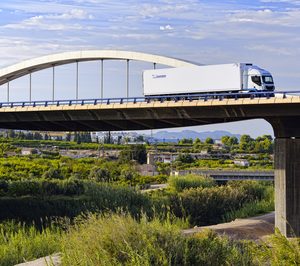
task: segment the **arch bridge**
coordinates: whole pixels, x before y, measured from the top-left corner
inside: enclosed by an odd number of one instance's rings
[[[7,84],[7,101],[0,103],[0,128],[14,129],[75,131],[136,130],[178,127],[238,121],[249,119],[262,118],[269,122],[273,126],[275,137],[275,224],[285,236],[300,236],[300,155],[300,104],[300,96],[294,92],[277,92],[275,96],[266,94],[262,95],[254,94],[244,95],[232,93],[230,99],[226,93],[217,95],[202,94],[192,98],[188,95],[177,97],[129,97],[129,62],[134,59],[153,63],[154,68],[157,63],[173,67],[196,65],[194,63],[177,59],[141,53],[122,51],[96,50],[98,51],[79,51],[45,56],[23,62],[0,70],[0,85]],[[78,99],[78,62],[99,60],[101,64],[101,96],[103,96],[103,60],[126,60],[126,97],[118,98]],[[77,67],[76,95],[75,99],[61,100],[54,99],[55,67],[60,65],[74,63]],[[47,68],[53,68],[52,99],[37,101],[31,100],[31,73]],[[10,101],[9,95],[10,89],[9,85],[11,81],[25,75],[29,75],[29,100],[16,102]]]

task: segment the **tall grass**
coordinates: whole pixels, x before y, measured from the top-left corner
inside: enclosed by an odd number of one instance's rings
[[[261,198],[262,199],[256,199],[256,200],[245,203],[241,208],[227,212],[224,216],[223,222],[224,221],[225,222],[234,220],[237,218],[241,218],[252,217],[261,214],[267,213],[273,211],[274,211],[274,188],[271,186],[267,187],[265,187],[265,189]]]
[[[252,245],[252,252],[255,256],[254,262],[258,265],[300,265],[300,239],[295,238],[293,239],[288,239],[284,236],[276,228],[276,232],[271,236],[263,243],[260,245]]]
[[[72,218],[77,216],[84,212],[101,212],[122,210],[127,211],[136,217],[139,216],[142,211],[151,211],[151,201],[147,196],[132,188],[124,186],[89,181],[84,183],[84,194],[73,196],[55,195],[45,196],[0,197],[0,220],[15,219],[29,222],[34,221],[39,224],[41,218],[52,217],[62,217],[66,216]]]
[[[288,239],[278,232],[264,242],[258,243],[249,241],[245,242],[235,241],[223,236],[219,236],[211,231],[203,231],[192,236],[184,236],[180,230],[180,222],[174,223],[169,219],[162,221],[156,219],[148,220],[144,215],[138,222],[131,216],[124,214],[107,214],[99,216],[93,214],[79,218],[73,226],[66,225],[66,231],[62,232],[59,227],[51,226],[40,231],[32,227],[27,227],[22,224],[10,222],[0,225],[0,266],[9,266],[52,254],[61,251],[62,264],[67,266],[74,265],[133,265],[212,265],[300,265],[300,246],[299,239]]]
[[[41,231],[37,230],[35,226],[27,226],[23,224],[19,223],[11,222],[7,222],[0,225],[0,266],[9,266],[13,265],[45,256],[58,252],[61,248],[60,241],[62,234],[61,230],[58,227],[52,226],[45,228]]]
[[[226,238],[222,238],[211,232],[203,233],[197,236],[193,236],[187,237],[181,234],[180,229],[175,225],[168,221],[162,222],[156,219],[148,221],[145,217],[138,222],[131,217],[126,215],[111,215],[98,217],[93,215],[86,221],[79,221],[66,237],[63,242],[62,254],[63,265],[161,265],[248,265],[251,261],[251,255],[247,253],[247,250]]]
[[[176,192],[180,192],[186,189],[201,187],[211,187],[216,185],[216,184],[213,178],[200,176],[199,175],[189,174],[191,175],[170,177],[168,181],[169,185],[169,188],[175,190]]]

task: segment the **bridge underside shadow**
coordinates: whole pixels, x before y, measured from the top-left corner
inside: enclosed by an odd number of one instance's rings
[[[141,130],[191,126],[236,121],[236,118],[226,118],[212,117],[216,114],[205,114],[197,115],[197,108],[175,108],[171,109],[159,108],[154,109],[150,109],[131,110],[133,109],[117,110],[99,110],[95,109],[87,110],[67,110],[42,112],[12,112],[0,113],[0,128],[13,129],[35,130],[52,131],[109,131],[132,130]]]

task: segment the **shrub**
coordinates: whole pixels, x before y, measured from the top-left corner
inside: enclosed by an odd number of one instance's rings
[[[8,181],[4,180],[0,180],[0,196],[2,196],[6,194],[8,190]]]
[[[55,169],[51,167],[52,168],[50,168],[45,172],[44,173],[42,176],[43,178],[48,179],[63,179],[64,177],[62,175],[60,170],[59,169]]]
[[[163,175],[145,176],[141,176],[137,175],[134,180],[134,184],[136,185],[140,185],[140,187],[144,187],[151,184],[161,184],[166,183],[169,177],[167,175]]]
[[[8,192],[7,190],[8,195],[15,196],[34,195],[36,195],[40,193],[40,186],[38,181],[35,181],[26,180],[22,181],[14,181],[9,183],[8,188]]]
[[[92,168],[89,175],[89,178],[99,182],[110,182],[111,180],[110,174],[108,170],[104,168],[100,168],[96,166]]]
[[[65,180],[62,182],[63,192],[62,194],[66,196],[71,196],[84,194],[85,190],[84,187],[84,183],[81,181],[74,179],[68,179],[70,180]]]
[[[41,186],[41,195],[48,196],[53,195],[57,195],[62,194],[62,190],[61,187],[57,181],[43,180],[42,180],[40,184]]]
[[[182,217],[187,218],[192,225],[202,225],[213,224],[221,222],[226,212],[240,208],[247,200],[243,190],[224,186],[220,186],[222,187],[194,188],[178,193],[172,195],[170,201],[170,208],[173,213],[178,217]]]
[[[184,176],[170,177],[169,180],[169,187],[177,192],[180,192],[184,190],[185,189],[201,187],[211,187],[216,185],[214,179],[207,177],[199,176],[191,174],[190,175]]]
[[[244,248],[230,241],[226,238],[222,238],[211,232],[203,233],[197,236],[183,236],[177,226],[167,221],[161,222],[155,219],[149,222],[144,216],[139,223],[129,216],[111,215],[102,217],[90,216],[87,221],[83,220],[78,221],[76,225],[64,239],[63,244],[62,253],[63,265],[249,265],[251,261],[251,257]]]
[[[252,252],[255,258],[255,263],[258,265],[300,265],[300,242],[299,238],[289,239],[285,238],[276,228],[276,232],[261,245],[252,245]]]
[[[252,192],[254,192],[254,196],[248,194],[249,196],[249,200],[240,208],[235,210],[233,210],[225,214],[224,219],[224,221],[231,221],[237,218],[241,218],[252,217],[261,214],[269,212],[274,211],[274,190],[273,186],[266,184],[260,182],[260,187],[264,188],[263,195],[262,197],[260,194],[262,193],[258,193],[259,197],[257,197],[257,193],[252,190]],[[250,199],[254,199],[255,200],[250,200]]]
[[[234,188],[243,189],[248,198],[249,201],[257,200],[261,200],[263,198],[265,191],[265,186],[263,182],[256,181],[250,180],[245,180],[241,181],[229,181],[226,185]]]
[[[176,159],[176,161],[183,163],[187,163],[189,164],[194,162],[195,161],[193,157],[190,154],[180,153]]]
[[[57,227],[51,226],[40,231],[33,226],[28,227],[23,224],[11,222],[9,223],[0,224],[0,265],[6,266],[15,265],[24,261],[28,261],[52,254],[59,251],[61,247],[60,244],[61,235],[61,231]]]

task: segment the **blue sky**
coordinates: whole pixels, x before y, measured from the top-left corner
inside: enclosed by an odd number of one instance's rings
[[[240,62],[251,62],[269,70],[273,75],[278,89],[297,90],[300,74],[300,0],[293,0],[209,1],[184,0],[138,1],[134,0],[122,1],[85,0],[51,1],[44,0],[40,1],[11,0],[0,2],[0,67],[7,66],[24,60],[43,55],[67,51],[87,49],[111,49],[130,50],[181,58],[205,64]],[[249,131],[254,135],[272,132],[271,128],[267,123],[259,121],[195,128],[200,130],[213,129],[230,129],[234,132],[241,133]],[[142,69],[150,67],[142,64],[131,67],[134,72],[133,78],[138,80]],[[138,82],[132,81],[133,86],[132,93],[141,94]],[[62,73],[68,73],[72,76],[72,66],[61,69]],[[15,82],[16,93],[22,96],[20,83]],[[108,72],[112,75],[116,65],[111,63]],[[37,74],[40,81],[47,75]],[[86,69],[93,69],[91,65],[86,65]],[[108,82],[105,86],[117,86]],[[60,81],[62,87],[66,81]],[[5,97],[2,91],[0,97]],[[40,97],[37,91],[35,97]],[[87,72],[94,73],[95,69]]]

